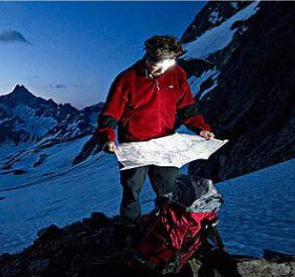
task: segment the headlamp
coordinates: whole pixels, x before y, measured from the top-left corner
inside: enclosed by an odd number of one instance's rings
[[[159,61],[149,60],[152,64],[160,68],[161,68],[161,72],[163,73],[164,72],[171,67],[176,64],[176,60],[174,59],[166,59],[162,60]]]
[[[176,63],[175,59],[166,59],[161,61],[160,61],[154,64],[157,65],[155,66],[161,67],[167,70],[168,68],[172,67]]]

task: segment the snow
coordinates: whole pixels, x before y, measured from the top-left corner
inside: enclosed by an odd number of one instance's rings
[[[16,125],[16,130],[18,130],[22,129],[27,131],[28,133],[33,134],[34,137],[39,137],[43,135],[51,128],[52,128],[56,121],[54,118],[50,117],[43,117],[41,118],[37,116],[34,116],[35,110],[25,105],[20,104],[15,107],[15,108],[11,110],[11,113],[15,116],[19,116],[23,121],[24,119],[25,123]]]
[[[37,138],[43,135],[56,124],[56,120],[51,117],[46,117],[35,116],[36,110],[31,108],[28,106],[23,104],[19,104],[12,109],[8,109],[5,105],[1,104],[0,103],[0,107],[5,110],[6,110],[9,115],[9,118],[6,118],[4,121],[0,122],[0,124],[10,120],[14,119],[14,131],[18,131],[23,130],[30,134],[31,134],[32,138]],[[2,157],[2,152],[1,155]]]
[[[215,81],[213,85],[205,90],[205,91],[202,92],[199,98],[200,99],[201,99],[216,87],[218,86],[218,83]]]
[[[217,187],[224,194],[225,202],[220,214],[220,227],[221,234],[228,248],[234,253],[242,253],[260,256],[262,255],[262,249],[270,249],[293,254],[295,253],[295,242],[294,238],[295,222],[295,159],[237,178],[218,184]]]
[[[200,77],[197,77],[193,75],[188,80],[192,91],[194,95],[198,96],[199,99],[202,99],[204,95],[214,88],[213,87],[213,86],[212,86],[205,91],[201,93],[200,92],[201,85],[207,80],[210,78],[216,83],[214,83],[214,87],[217,85],[217,79],[219,75],[220,72],[216,68],[205,71],[204,71]]]
[[[10,155],[12,155],[17,152],[23,151],[29,147],[30,145],[30,143],[26,143],[22,142],[21,144],[16,145],[12,142],[8,141],[4,143],[1,143],[0,163],[0,168],[6,160],[6,158]]]
[[[221,18],[219,18],[219,12],[218,10],[214,10],[214,12],[213,10],[209,16],[209,21],[213,24],[217,23],[220,19],[221,21]]]
[[[89,216],[92,212],[99,211],[111,216],[118,213],[121,196],[121,187],[119,183],[118,167],[115,155],[100,153],[73,167],[70,166],[73,158],[80,150],[89,137],[69,143],[64,143],[42,152],[51,155],[40,165],[40,169],[36,169],[34,182],[25,187],[19,187],[22,179],[15,179],[15,184],[18,188],[13,190],[0,192],[0,196],[6,198],[0,201],[0,220],[1,224],[0,235],[0,245],[1,253],[20,251],[35,239],[37,231],[54,223],[61,227]],[[229,251],[233,253],[261,256],[262,247],[280,251],[294,253],[295,249],[293,234],[295,227],[295,188],[294,184],[295,170],[295,159],[275,166],[225,182],[216,185],[224,197],[225,203],[220,213],[221,222],[220,227],[221,234]],[[153,203],[147,200],[154,199],[154,194],[147,181],[141,196],[141,202],[145,202],[142,211],[147,212],[153,207]],[[32,158],[26,157],[21,163],[24,167],[32,162]],[[1,186],[5,185],[5,180],[13,181],[3,174]],[[42,174],[48,174],[45,178]],[[187,170],[183,167],[182,172]]]
[[[17,161],[13,163],[12,169],[25,169],[28,173],[20,175],[15,175],[11,173],[3,175],[0,179],[0,192],[4,190],[15,188],[31,186],[37,182],[38,183],[49,178],[53,178],[53,176],[59,176],[63,174],[68,170],[71,170],[71,166],[72,162],[81,149],[85,143],[89,138],[89,136],[76,140],[72,142],[68,142],[57,144],[49,148],[39,149],[35,145],[25,151],[22,151],[16,154]],[[33,167],[34,163],[39,159],[40,155],[45,155],[46,157],[44,160],[39,166]],[[11,170],[2,171],[2,175],[6,172]]]
[[[204,59],[204,60],[214,53],[227,47],[233,39],[235,31],[236,30],[232,30],[232,26],[235,22],[247,20],[249,18],[254,15],[257,10],[258,5],[260,1],[256,1],[237,13],[227,20],[220,25],[207,31],[201,36],[194,41],[184,44],[184,47],[187,52],[184,54],[183,58],[184,60],[197,59]]]
[[[70,142],[61,143],[47,148],[37,149],[44,140],[34,145],[22,143],[16,146],[9,142],[1,144],[0,167],[12,157],[16,160],[13,164],[12,169],[0,171],[0,198],[5,197],[0,202],[0,254],[6,252],[18,252],[33,242],[39,229],[55,224],[61,227],[89,216],[92,212],[99,211],[111,216],[118,213],[122,193],[119,181],[118,166],[115,155],[100,153],[73,167],[73,160],[91,136],[87,136]],[[264,248],[295,254],[295,242],[294,238],[295,222],[295,159],[240,177],[215,185],[223,195],[225,202],[220,212],[220,222],[219,229],[228,251],[232,253],[261,256]],[[246,20],[252,16],[257,10],[259,2],[257,0],[218,26],[209,30],[194,41],[184,45],[186,50],[185,59],[207,59],[211,54],[228,46],[232,40],[235,32],[232,27],[235,22]],[[18,128],[24,128],[38,136],[45,134],[56,122],[53,118],[41,118],[33,116],[33,110],[26,106],[19,105],[13,110],[6,111],[10,114],[17,115],[26,121],[25,126],[19,124]],[[192,90],[199,98],[203,97],[216,86],[219,73],[218,69],[212,69],[202,73],[198,79],[194,76],[189,79]],[[147,180],[141,195],[143,211],[148,212],[153,206],[154,195]],[[214,80],[214,84],[200,95],[200,85],[210,78]],[[218,11],[213,11],[208,19],[214,24],[218,21]],[[18,169],[27,170],[26,174],[16,175],[9,172]],[[78,122],[68,125],[68,130],[76,130]],[[189,132],[182,125],[178,132]],[[34,163],[44,158],[40,165],[33,167]],[[93,115],[91,122],[96,123],[97,116]],[[232,2],[232,7],[237,8],[237,2]],[[181,172],[185,173],[187,167],[183,167]]]
[[[29,245],[36,237],[36,231],[42,228],[54,223],[60,226],[79,220],[95,211],[102,211],[113,215],[117,213],[118,207],[121,197],[120,187],[118,184],[118,169],[117,162],[114,155],[109,155],[102,153],[85,162],[44,180],[23,188],[1,193],[5,199],[0,202],[0,210],[5,212],[0,214],[1,227],[0,232],[0,246],[1,252],[9,251],[10,252],[19,251],[25,246]],[[52,157],[52,162],[61,163],[57,158],[63,159],[64,157]],[[67,151],[63,151],[64,155],[67,156]]]
[[[238,2],[232,1],[231,0],[231,5],[234,9],[238,9]]]

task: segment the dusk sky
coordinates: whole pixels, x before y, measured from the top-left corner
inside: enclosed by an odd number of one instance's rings
[[[206,2],[82,2],[1,2],[0,7],[1,12],[0,23],[0,95],[10,93],[16,84],[22,84],[35,94],[46,99],[52,98],[56,103],[70,103],[79,109],[105,100],[110,84],[117,74],[142,57],[144,40],[156,34],[172,35],[180,38],[182,34],[200,9],[204,6]]]

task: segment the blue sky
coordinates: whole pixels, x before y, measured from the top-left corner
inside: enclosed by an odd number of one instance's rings
[[[91,105],[105,100],[110,84],[118,73],[129,66],[142,56],[144,40],[156,34],[164,34],[173,35],[179,38],[198,12],[205,4],[205,2],[154,2],[150,1],[142,2],[48,2],[20,2],[0,1],[1,14],[0,21],[0,95],[10,92],[17,83],[23,84],[35,94],[46,99],[51,98],[58,103],[70,103],[79,108]]]

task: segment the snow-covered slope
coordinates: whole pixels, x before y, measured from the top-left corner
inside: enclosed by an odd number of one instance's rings
[[[219,181],[235,177],[294,158],[295,139],[292,131],[295,127],[295,104],[293,74],[295,63],[294,53],[295,41],[289,34],[295,33],[295,26],[291,19],[295,14],[295,2],[268,1],[209,1],[195,18],[184,33],[182,38],[186,51],[180,62],[185,69],[200,110],[206,121],[212,126],[217,138],[228,139],[229,143],[222,150],[211,156],[207,162],[198,161],[192,164],[191,169],[192,174],[204,176]]]
[[[47,100],[35,96],[24,86],[17,85],[12,92],[6,95],[0,96],[0,144],[1,148],[0,159],[0,191],[5,189],[26,186],[70,169],[75,157],[81,149],[81,145],[77,146],[76,151],[72,151],[73,147],[77,144],[77,139],[84,138],[93,134],[98,114],[102,107],[101,103],[81,110],[77,110],[69,104],[57,104],[52,100]],[[68,151],[68,147],[72,147],[67,156],[65,161],[57,158],[61,151]]]
[[[36,236],[36,231],[53,223],[62,226],[90,215],[93,211],[100,211],[110,215],[117,214],[121,197],[121,188],[119,184],[118,168],[116,159],[114,155],[100,153],[92,157],[68,170],[26,187],[0,193],[0,197],[5,197],[0,202],[0,219],[1,223],[0,234],[0,246],[1,252],[15,252],[30,244]],[[229,251],[234,253],[260,255],[263,247],[290,253],[295,252],[295,245],[292,232],[295,228],[295,187],[294,183],[295,171],[295,159],[227,182],[217,184],[217,188],[223,193],[225,203],[220,213],[221,222],[220,227],[222,236]],[[67,143],[63,146],[63,150],[54,157],[55,164],[46,165],[53,169],[71,157],[84,142],[86,137],[73,144]],[[154,195],[147,182],[141,196],[141,202],[152,199]],[[146,213],[153,207],[153,202],[148,202],[142,205]]]
[[[190,85],[196,97],[200,100],[209,92],[218,86],[218,78],[223,67],[238,46],[237,37],[242,37],[247,28],[247,20],[256,14],[259,9],[259,1],[249,2],[242,1],[240,2],[219,2],[209,2],[200,13],[196,17],[192,24],[188,27],[182,38],[185,52],[181,58],[181,63],[185,68],[188,73]],[[207,66],[197,67],[201,62]]]
[[[258,7],[259,2],[255,1],[248,6],[241,10],[225,21],[222,24],[210,29],[200,36],[193,41],[188,43],[184,44],[184,47],[186,52],[182,59],[186,60],[197,59],[202,59],[206,60],[210,55],[215,53],[218,51],[223,49],[229,45],[232,41],[235,33],[238,29],[235,25],[235,23],[246,20],[250,17],[254,15]],[[216,14],[215,18],[218,18],[218,14]],[[242,30],[245,31],[246,27]]]
[[[12,164],[10,169],[5,169],[1,170],[0,187],[0,192],[3,191],[29,186],[40,183],[44,180],[55,178],[72,169],[72,163],[75,157],[79,152],[83,144],[90,137],[88,136],[73,141],[54,144],[49,147],[38,147],[38,145],[34,145],[11,156],[10,164]],[[17,172],[22,172],[21,174],[17,174]]]

